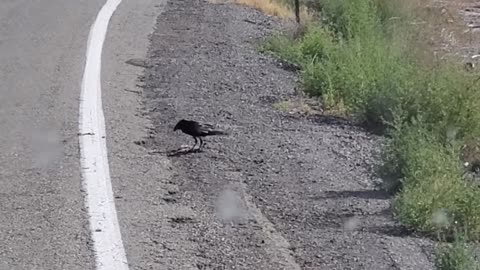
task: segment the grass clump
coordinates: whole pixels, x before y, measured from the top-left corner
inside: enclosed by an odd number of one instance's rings
[[[471,140],[480,137],[480,111],[477,105],[480,95],[475,74],[467,72],[453,59],[431,61],[433,56],[425,60],[425,55],[430,55],[427,47],[419,50],[418,31],[408,22],[413,18],[408,13],[408,8],[399,1],[387,0],[321,0],[324,22],[309,25],[304,36],[298,39],[276,35],[265,44],[264,49],[282,58],[301,66],[301,77],[306,93],[322,98],[325,109],[342,107],[351,115],[367,125],[389,136],[388,145],[384,151],[384,166],[380,169],[383,176],[397,191],[394,208],[399,219],[408,226],[427,233],[439,232],[450,234],[460,228],[466,231],[470,239],[480,239],[480,203],[479,188],[463,180],[463,168],[460,160],[462,145]]]
[[[480,205],[479,189],[466,183],[462,177],[462,169],[458,157],[458,153],[452,145],[446,147],[427,129],[417,122],[395,132],[387,148],[390,154],[387,158],[387,162],[390,172],[394,172],[399,177],[403,179],[403,188],[394,201],[394,207],[399,218],[404,224],[426,233],[440,233],[452,236],[456,230],[460,228],[465,231],[468,237],[478,238],[480,234],[480,216],[478,212]]]
[[[292,39],[285,35],[278,34],[268,40],[261,46],[260,51],[264,53],[268,52],[279,58],[295,64],[302,64],[304,58],[300,51],[298,47],[299,47]]]
[[[441,246],[437,248],[436,255],[436,261],[435,261],[437,269],[442,270],[480,270],[480,264],[476,261],[473,250],[466,244],[465,240],[461,238],[457,238],[452,244]]]

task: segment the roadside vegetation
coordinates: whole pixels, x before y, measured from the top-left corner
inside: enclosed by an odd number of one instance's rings
[[[291,19],[295,17],[295,16],[292,10],[292,1],[284,0],[235,0],[236,3],[249,6],[257,9],[268,15],[274,16],[282,18],[286,18]],[[311,14],[307,10],[306,6],[302,6],[300,10],[301,15],[302,19],[311,20]]]
[[[475,256],[472,251],[471,247],[469,247],[463,238],[457,236],[453,243],[440,245],[436,252],[436,259],[435,263],[437,268],[441,270],[480,270],[480,264],[475,260]]]
[[[466,177],[480,159],[480,108],[479,73],[466,70],[457,58],[434,55],[428,40],[433,34],[430,27],[415,22],[441,18],[426,11],[419,6],[423,1],[365,0],[320,0],[308,6],[315,8],[321,19],[307,21],[302,36],[276,34],[263,45],[262,50],[299,66],[304,89],[309,95],[321,98],[324,109],[346,114],[365,124],[369,128],[386,136],[388,142],[383,152],[382,166],[377,170],[384,180],[386,188],[394,194],[393,208],[398,219],[407,226],[425,234],[443,239],[454,239],[453,245],[439,248],[437,266],[441,269],[480,269],[464,242],[480,240],[480,186],[478,180],[470,180]],[[266,2],[291,10],[286,1],[263,1],[257,0],[253,2]],[[456,235],[462,231],[462,241]],[[245,4],[248,0],[238,0]]]

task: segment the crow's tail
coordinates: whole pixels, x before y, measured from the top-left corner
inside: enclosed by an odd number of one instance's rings
[[[210,130],[209,132],[208,130],[208,135],[230,135],[226,132],[217,130]]]

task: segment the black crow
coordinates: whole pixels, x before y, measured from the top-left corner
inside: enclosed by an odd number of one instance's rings
[[[228,135],[228,133],[214,129],[212,125],[201,123],[195,121],[182,119],[175,125],[174,130],[175,131],[179,129],[184,133],[190,135],[195,139],[195,143],[191,149],[192,151],[197,144],[197,137],[200,141],[200,146],[198,150],[200,150],[204,144],[202,138],[203,137],[215,135]]]

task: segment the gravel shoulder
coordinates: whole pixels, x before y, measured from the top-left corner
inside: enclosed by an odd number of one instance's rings
[[[430,241],[410,235],[393,220],[390,208],[390,197],[375,188],[372,167],[382,139],[348,122],[321,115],[305,116],[275,110],[275,103],[297,97],[298,79],[294,73],[281,69],[273,59],[257,52],[256,45],[261,38],[282,27],[281,23],[254,10],[236,5],[180,0],[167,2],[164,12],[157,20],[156,29],[152,35],[145,75],[141,77],[143,90],[144,115],[151,123],[149,135],[137,143],[152,155],[141,157],[146,167],[136,184],[115,192],[124,198],[119,207],[137,203],[143,213],[141,219],[129,219],[127,229],[136,231],[143,240],[134,253],[150,257],[149,264],[140,262],[140,256],[132,261],[133,269],[420,269],[433,269]],[[173,126],[181,117],[215,124],[230,132],[230,136],[208,138],[205,152],[169,157],[162,153],[193,143],[193,139],[183,134],[173,132]]]

